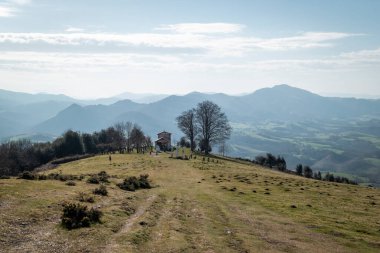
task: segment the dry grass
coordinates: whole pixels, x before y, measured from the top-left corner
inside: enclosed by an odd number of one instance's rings
[[[76,186],[68,186],[63,182],[54,180],[34,181],[15,179],[0,180],[0,249],[6,252],[187,252],[332,252],[380,252],[380,191],[375,189],[316,181],[271,171],[260,167],[225,161],[203,162],[200,156],[197,160],[184,161],[175,159],[169,159],[167,155],[151,156],[147,155],[112,155],[112,164],[109,165],[108,156],[98,156],[61,165],[52,171],[40,172],[47,174],[53,172],[76,175],[85,175],[84,180],[76,181]],[[87,176],[104,170],[111,176],[107,185],[108,196],[94,196],[96,202],[85,205],[98,207],[105,213],[101,223],[90,227],[67,231],[60,226],[60,217],[64,201],[77,202],[81,193],[92,195],[92,191],[98,186],[86,183]],[[124,191],[115,186],[127,176],[138,176],[147,173],[153,184],[153,189],[130,192]]]

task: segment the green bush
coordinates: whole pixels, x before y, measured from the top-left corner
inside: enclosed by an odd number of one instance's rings
[[[100,181],[104,183],[108,183],[109,182],[108,179],[110,176],[105,172],[107,171],[102,171],[97,174],[97,175],[99,179],[99,181]]]
[[[20,173],[18,178],[28,180],[32,180],[36,179],[36,175],[33,173],[29,171],[25,171],[21,173]]]
[[[82,192],[80,192],[79,195],[78,199],[81,203],[82,202],[94,203],[95,201],[94,197],[89,195]]]
[[[75,182],[70,180],[71,181],[67,181],[66,184],[66,185],[71,186],[76,186],[76,183]]]
[[[88,183],[95,184],[99,184],[101,182],[105,183],[109,183],[108,177],[109,179],[110,175],[109,175],[104,171],[102,171],[97,174],[94,174],[90,176],[90,177],[87,181]]]
[[[43,174],[39,174],[41,175],[38,175],[38,180],[47,180],[47,176]]]
[[[118,187],[124,190],[129,191],[134,191],[140,189],[150,189],[151,187],[150,183],[148,179],[149,175],[147,174],[145,175],[140,175],[140,177],[138,178],[134,176],[130,177],[128,177],[121,183],[117,184]]]
[[[94,184],[99,184],[99,180],[97,176],[95,175],[91,176],[91,177],[87,179],[87,183]]]
[[[108,194],[108,192],[105,186],[103,185],[102,185],[98,188],[94,189],[93,193],[97,195],[107,196]]]
[[[74,175],[69,175],[57,173],[51,173],[49,174],[48,174],[46,179],[54,180],[67,181],[72,180],[70,181],[77,180],[78,180],[78,177]]]
[[[80,204],[70,203],[68,203],[64,205],[63,214],[61,218],[62,220],[61,222],[64,227],[70,230],[72,229],[84,227],[88,227],[93,223],[100,223],[100,219],[102,215],[101,211],[93,208],[89,210],[87,210],[87,206],[84,206]]]

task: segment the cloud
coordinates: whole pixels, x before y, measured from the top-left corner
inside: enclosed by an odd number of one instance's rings
[[[0,17],[11,17],[15,15],[16,11],[14,8],[8,6],[2,5],[0,5]]]
[[[342,53],[340,56],[345,59],[353,61],[370,62],[380,62],[380,48],[376,48],[378,49],[370,50],[363,50],[352,52],[346,53]]]
[[[206,57],[194,57],[187,55],[179,55],[175,56],[171,55],[135,53],[78,53],[18,51],[6,52],[0,52],[0,69],[37,72],[59,72],[63,71],[76,72],[105,72],[113,70],[134,70],[179,72],[177,71],[192,72],[222,71],[228,73],[228,71],[276,71],[299,70],[307,72],[310,71],[327,71],[332,72],[351,70],[356,70],[369,67],[374,68],[380,64],[380,48],[373,50],[365,50],[341,54],[337,56],[309,59],[291,59],[253,60],[241,62],[231,61],[215,61]]]
[[[12,17],[16,15],[19,11],[20,10],[16,7],[26,5],[31,3],[31,0],[10,0],[2,4],[0,4],[0,18],[3,17]]]
[[[241,24],[225,23],[178,23],[180,24],[163,25],[155,29],[156,30],[173,31],[171,32],[182,33],[202,34],[213,33],[231,33],[240,32],[245,26]]]
[[[277,38],[261,38],[249,36],[238,36],[229,34],[221,36],[217,34],[174,33],[139,33],[121,34],[99,33],[85,33],[76,28],[69,29],[66,31],[78,31],[73,33],[0,33],[0,43],[32,44],[33,43],[45,43],[60,46],[70,45],[71,46],[82,46],[91,45],[102,46],[106,45],[118,48],[132,46],[132,47],[164,49],[192,49],[204,51],[204,54],[213,55],[217,57],[234,56],[242,56],[247,53],[260,50],[279,51],[303,49],[308,49],[333,46],[334,41],[358,35],[356,34],[329,32],[309,32],[293,36]]]
[[[281,50],[303,48],[309,48],[328,47],[332,46],[331,41],[347,38],[349,37],[363,35],[361,34],[355,34],[332,32],[308,32],[295,36],[288,37],[263,40],[257,42],[259,46],[265,49],[276,50]]]
[[[83,32],[84,30],[84,29],[76,27],[67,27],[69,28],[65,29],[65,32],[73,33],[74,32]]]
[[[21,5],[27,5],[31,3],[33,1],[31,0],[9,0],[8,2],[12,4]]]
[[[95,72],[103,72],[112,69],[119,69],[132,68],[136,69],[157,68],[174,65],[181,60],[180,59],[172,56],[167,56],[147,54],[121,53],[71,53],[49,52],[20,51],[16,52],[1,52],[0,57],[0,69],[33,71],[37,72],[56,71],[68,70],[78,72],[84,71]]]

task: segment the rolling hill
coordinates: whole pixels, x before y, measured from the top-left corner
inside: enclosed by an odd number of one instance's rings
[[[159,252],[348,252],[379,252],[380,247],[379,214],[380,193],[379,189],[314,180],[274,171],[255,165],[216,158],[203,160],[201,156],[191,160],[170,159],[168,154],[163,153],[157,156],[129,154],[113,155],[111,164],[108,160],[108,155],[98,156],[61,165],[53,170],[40,172],[45,175],[56,172],[63,180],[44,180],[0,179],[0,248],[5,252]],[[79,203],[89,208],[93,207],[102,212],[101,223],[93,224],[89,227],[68,230],[60,226],[64,203]],[[125,191],[116,186],[128,176],[138,176],[147,173],[153,188],[133,191]],[[101,171],[110,176],[105,184],[108,195],[94,195],[93,191],[100,186],[88,183],[88,178]],[[63,181],[65,177],[76,177],[73,181]],[[84,202],[91,197],[93,203]]]

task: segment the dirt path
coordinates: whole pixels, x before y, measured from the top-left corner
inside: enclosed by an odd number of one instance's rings
[[[104,251],[105,252],[117,252],[119,249],[119,245],[117,242],[117,238],[127,233],[131,230],[132,227],[136,222],[145,212],[157,197],[156,195],[150,195],[146,200],[143,205],[140,206],[134,214],[130,216],[121,229],[115,234],[111,237]]]

